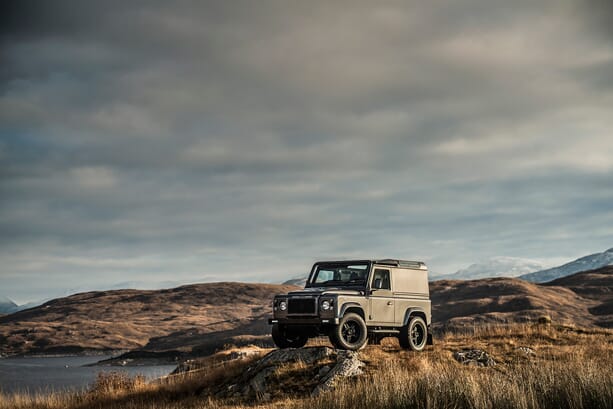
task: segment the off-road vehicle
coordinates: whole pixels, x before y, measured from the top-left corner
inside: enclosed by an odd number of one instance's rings
[[[398,337],[401,346],[417,351],[422,351],[427,344],[433,344],[430,332],[431,314],[427,267],[423,262],[387,259],[376,260],[322,261],[314,264],[303,290],[275,296],[273,302],[273,318],[268,321],[272,325],[272,338],[279,348],[296,348],[304,346],[310,337],[327,335],[334,347],[349,350],[359,350],[369,342],[377,344],[385,337]]]

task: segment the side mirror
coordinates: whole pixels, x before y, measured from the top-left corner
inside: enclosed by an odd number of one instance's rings
[[[382,279],[380,278],[376,278],[374,281],[374,289],[381,289],[382,287]]]

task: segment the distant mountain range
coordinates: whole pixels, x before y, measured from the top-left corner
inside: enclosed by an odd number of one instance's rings
[[[541,283],[546,282],[570,275],[579,272],[597,269],[606,266],[613,265],[613,247],[601,253],[596,253],[583,257],[560,266],[531,273],[522,275],[519,278],[527,281]]]
[[[447,279],[464,280],[485,278],[494,277],[515,277],[543,269],[545,267],[543,264],[533,260],[510,257],[493,257],[487,260],[473,264],[452,274],[433,276],[430,278],[433,280]]]
[[[0,314],[6,314],[14,312],[18,309],[18,305],[8,298],[4,296],[0,296]]]
[[[293,285],[301,287],[305,287],[308,277],[296,277],[298,278],[293,278],[284,282],[283,281],[283,285]]]
[[[49,300],[43,300],[32,302],[20,305],[17,304],[6,296],[0,296],[0,314],[8,314],[20,311],[38,306]]]

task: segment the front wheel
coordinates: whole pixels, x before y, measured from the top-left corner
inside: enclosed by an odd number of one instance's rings
[[[411,318],[408,324],[402,327],[399,336],[399,342],[402,347],[417,351],[422,351],[426,345],[428,337],[428,332],[426,322],[420,317],[416,316]]]
[[[348,350],[358,350],[364,347],[367,342],[367,328],[364,321],[360,315],[353,313],[348,313],[342,318],[337,326],[333,328],[331,335],[330,333],[331,342],[335,347]]]
[[[272,328],[271,334],[274,342],[276,346],[283,349],[286,348],[300,348],[304,346],[308,340],[308,337],[297,332],[293,332],[289,330],[284,326],[280,326],[279,324],[274,324]]]

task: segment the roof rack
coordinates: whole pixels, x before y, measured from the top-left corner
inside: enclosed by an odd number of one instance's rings
[[[427,270],[426,263],[419,261],[401,260],[395,259],[372,259],[368,260],[338,260],[318,261],[317,264],[343,264],[352,263],[354,264],[371,263],[389,266],[401,267],[406,268]]]
[[[418,261],[403,260],[391,259],[382,259],[378,260],[373,260],[374,263],[399,267],[425,269],[426,267],[425,263]]]

